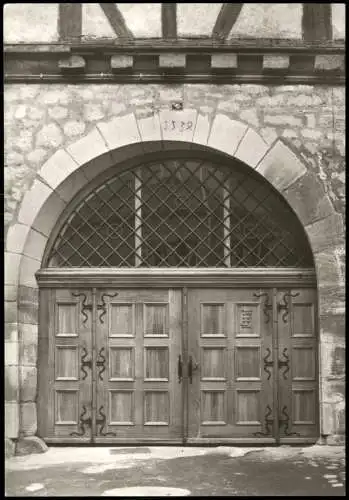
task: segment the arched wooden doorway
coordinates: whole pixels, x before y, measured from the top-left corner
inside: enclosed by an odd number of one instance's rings
[[[49,374],[39,379],[39,435],[49,442],[132,442],[205,443],[212,442],[279,443],[316,441],[318,433],[317,343],[315,275],[312,254],[302,227],[294,213],[278,193],[259,174],[239,162],[217,154],[179,151],[147,155],[109,170],[78,194],[62,216],[49,241],[39,276],[41,311],[41,343],[40,372]]]

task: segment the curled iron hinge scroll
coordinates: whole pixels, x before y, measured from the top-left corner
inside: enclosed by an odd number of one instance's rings
[[[300,436],[300,434],[296,432],[290,432],[288,431],[290,418],[288,414],[287,406],[283,406],[281,413],[285,417],[284,419],[280,418],[279,419],[279,426],[280,428],[283,424],[284,426],[284,434],[289,437],[290,436]]]
[[[84,293],[73,293],[72,291],[72,295],[75,297],[83,297],[81,312],[84,318],[83,323],[84,325],[88,320],[88,316],[86,313],[87,310],[92,310],[92,305],[90,304],[86,304],[87,298],[86,294]]]
[[[259,298],[265,296],[266,298],[266,299],[263,306],[263,312],[265,316],[266,320],[265,322],[266,324],[269,323],[270,319],[270,315],[269,310],[272,309],[272,304],[269,303],[269,294],[265,292],[259,294],[255,293],[253,295],[254,297]]]
[[[103,317],[105,316],[106,312],[106,306],[105,297],[111,297],[109,298],[115,297],[119,294],[117,292],[113,294],[111,294],[103,293],[101,296],[101,304],[99,304],[97,305],[97,309],[102,311],[99,317],[100,322],[103,324],[104,322]]]
[[[253,434],[257,437],[265,437],[272,436],[272,427],[274,420],[273,418],[270,418],[273,412],[271,407],[267,404],[264,418],[265,428],[265,432],[256,432]]]
[[[85,347],[82,347],[81,350],[85,352],[81,355],[81,364],[80,368],[84,375],[83,374],[82,380],[84,380],[87,378],[88,374],[85,367],[87,367],[91,369],[92,371],[92,359],[88,360],[86,360],[86,358],[88,355],[88,353]]]
[[[96,366],[100,368],[99,373],[98,371],[98,376],[101,381],[103,381],[103,377],[102,376],[106,368],[106,366],[105,368],[106,358],[104,354],[103,353],[105,349],[104,347],[103,347],[99,350],[98,355],[96,362]]]
[[[69,434],[73,437],[81,437],[85,435],[86,431],[85,426],[92,427],[92,421],[91,417],[85,417],[87,410],[85,405],[83,405],[81,415],[80,413],[79,424],[80,432],[73,432]]]
[[[263,359],[264,363],[264,370],[268,375],[267,380],[270,380],[271,376],[271,372],[270,367],[273,367],[274,362],[275,361],[267,359],[271,356],[271,352],[270,348],[266,348],[267,354],[265,355]]]
[[[283,360],[278,360],[278,367],[279,369],[284,367],[283,376],[284,379],[287,380],[287,374],[289,371],[290,370],[289,365],[289,356],[287,353],[287,348],[288,347],[284,348],[282,352],[282,357],[283,355],[285,359]]]
[[[282,301],[277,305],[278,311],[284,310],[284,312],[282,316],[282,319],[284,323],[287,323],[287,317],[289,313],[289,304],[287,298],[292,297],[296,297],[300,295],[299,291],[293,294],[291,292],[289,293],[285,293],[282,298]]]
[[[104,407],[103,405],[99,408],[98,412],[101,418],[96,418],[96,425],[100,425],[99,433],[97,430],[97,435],[106,436],[111,436],[116,437],[116,434],[113,432],[104,432],[104,430],[106,423],[106,416],[104,412]]]

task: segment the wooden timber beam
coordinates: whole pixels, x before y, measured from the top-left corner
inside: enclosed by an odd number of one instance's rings
[[[112,28],[118,37],[131,39],[134,38],[132,32],[128,28],[122,15],[115,3],[99,3]]]
[[[303,3],[303,10],[302,23],[303,39],[306,41],[311,41],[332,40],[332,26],[331,3]]]
[[[59,37],[60,41],[68,40],[80,40],[82,32],[82,3],[59,3],[58,25]]]
[[[177,3],[162,3],[161,6],[162,30],[162,34],[163,38],[168,39],[172,39],[177,38]]]
[[[244,3],[223,3],[212,32],[212,37],[222,39],[226,39],[235,23],[237,20]]]

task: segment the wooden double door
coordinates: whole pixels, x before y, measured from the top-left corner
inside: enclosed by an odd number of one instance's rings
[[[47,288],[41,291],[38,412],[38,434],[48,442],[143,443],[264,443],[315,442],[318,435],[316,292],[313,288],[189,288],[119,288]]]

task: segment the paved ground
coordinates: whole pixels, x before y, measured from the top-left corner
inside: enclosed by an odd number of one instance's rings
[[[10,458],[6,464],[6,496],[173,496],[215,496],[219,495],[232,496],[276,496],[345,496],[345,462],[344,447],[334,446],[313,446],[305,448],[283,447],[276,448],[257,448],[219,447],[212,448],[182,447],[140,447],[136,448],[106,447],[91,448],[53,447],[45,454]]]

